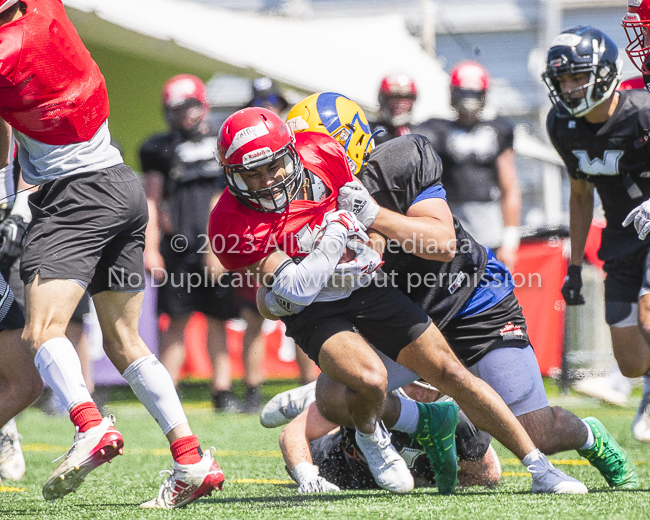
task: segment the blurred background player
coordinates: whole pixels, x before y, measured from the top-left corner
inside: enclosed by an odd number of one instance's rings
[[[240,317],[240,307],[229,277],[206,243],[208,215],[225,187],[222,170],[214,159],[217,128],[209,128],[207,116],[209,110],[204,83],[197,76],[182,74],[170,78],[162,88],[162,104],[169,132],[151,137],[140,148],[141,167],[145,174],[145,185],[149,215],[145,248],[145,268],[152,274],[152,282],[158,289],[158,313],[169,315],[169,327],[160,333],[159,358],[177,384],[185,358],[184,331],[193,312],[202,312],[206,317],[208,325],[207,345],[213,368],[211,392],[214,407],[216,411],[242,412],[242,405],[231,392],[231,371],[226,339],[226,320]],[[259,336],[262,318],[245,306],[244,313],[248,326],[244,340],[245,381],[247,386],[246,411],[256,412],[259,407],[261,374],[260,366],[264,345]]]
[[[24,181],[40,187],[30,198],[32,218],[21,257],[21,277],[25,285],[27,315],[22,337],[22,348],[29,351],[39,372],[64,405],[76,430],[73,445],[42,488],[45,500],[59,499],[78,488],[89,472],[122,453],[123,437],[114,427],[115,417],[102,417],[85,384],[78,355],[65,335],[67,325],[86,289],[93,296],[102,330],[105,352],[166,435],[175,464],[156,497],[142,507],[178,508],[221,487],[225,476],[209,452],[201,453],[197,437],[192,432],[168,372],[149,350],[137,331],[144,289],[143,253],[147,213],[145,194],[138,178],[123,162],[120,152],[112,145],[107,120],[110,111],[104,77],[80,39],[59,0],[6,0],[0,7],[0,53],[5,57],[0,64],[0,78],[4,86],[0,104],[0,117],[14,129]],[[121,283],[110,279],[111,269],[125,276]],[[58,38],[50,38],[53,25],[58,26]],[[8,157],[8,149],[1,149],[0,156]],[[191,487],[192,492],[178,492]]]
[[[650,432],[647,428],[648,374],[650,363],[650,243],[640,227],[637,233],[633,227],[624,227],[633,222],[638,205],[650,197],[650,182],[644,175],[650,167],[650,148],[644,143],[637,145],[650,127],[650,94],[643,90],[616,90],[620,80],[622,61],[615,43],[600,30],[587,26],[575,26],[565,31],[555,39],[548,53],[546,69],[543,75],[553,106],[547,117],[547,129],[550,140],[564,161],[570,176],[570,223],[571,257],[562,292],[567,305],[583,305],[581,270],[586,240],[593,216],[594,187],[598,192],[607,221],[598,255],[604,262],[606,320],[610,327],[614,354],[622,375],[635,378],[645,374],[644,398],[633,423],[633,435],[640,440],[650,440]]]
[[[378,102],[379,106],[378,117],[376,121],[371,121],[371,126],[377,144],[384,142],[393,138],[411,133],[412,114],[413,106],[417,98],[417,90],[414,80],[406,74],[393,74],[382,78],[378,94]]]
[[[373,489],[377,488],[367,463],[357,445],[353,429],[338,426],[324,419],[314,403],[307,407],[286,426],[280,435],[279,442],[287,470],[299,485],[298,493],[307,493],[337,491],[348,489]],[[485,432],[476,429],[461,410],[455,436],[456,446],[459,459],[459,486],[495,486],[500,481],[501,471],[499,460],[495,450],[490,446],[491,436]],[[407,464],[417,487],[432,487],[436,485],[435,476],[425,452],[416,439],[401,431],[391,430],[391,441]],[[441,398],[440,392],[426,383],[418,381],[395,391],[396,395],[422,403],[433,403]],[[299,389],[294,389],[284,393],[291,393]]]
[[[442,178],[451,211],[460,221],[465,229],[481,244],[494,250],[498,258],[510,271],[514,269],[519,242],[519,229],[522,198],[517,179],[513,146],[514,135],[512,125],[502,117],[484,118],[484,108],[490,80],[487,70],[475,61],[464,61],[454,66],[450,73],[451,106],[456,113],[456,119],[450,120],[432,118],[414,127],[411,131],[425,136],[430,140],[442,161],[443,171]]]

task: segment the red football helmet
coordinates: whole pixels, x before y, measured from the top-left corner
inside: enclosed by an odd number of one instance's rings
[[[628,11],[621,21],[624,28],[629,42],[625,50],[633,64],[645,75],[650,74],[648,59],[650,55],[650,0],[628,0]]]
[[[294,144],[295,137],[292,131],[281,118],[269,110],[259,107],[249,107],[232,114],[223,124],[219,132],[217,150],[218,159],[224,169],[224,177],[231,191],[245,207],[264,212],[275,212],[283,210],[298,194],[304,180],[304,169]],[[241,175],[242,171],[255,169],[260,166],[274,162],[280,158],[284,159],[285,178],[267,188],[256,190],[250,190]]]
[[[4,11],[10,7],[18,2],[18,0],[3,0],[5,1],[0,0],[0,13]]]
[[[188,74],[182,74],[170,78],[164,85],[162,91],[162,103],[166,120],[171,128],[186,135],[194,134],[198,129],[209,111],[209,105],[207,101],[205,84],[198,77]]]
[[[383,78],[380,85],[378,96],[380,115],[383,121],[388,122],[393,126],[397,127],[409,124],[411,120],[413,105],[417,97],[417,89],[415,83],[412,78],[405,74],[393,74]]]
[[[478,63],[473,61],[461,61],[454,67],[450,73],[450,83],[451,103],[452,107],[458,111],[466,114],[471,117],[476,117],[483,108],[485,103],[486,94],[489,87],[489,75],[486,69]]]

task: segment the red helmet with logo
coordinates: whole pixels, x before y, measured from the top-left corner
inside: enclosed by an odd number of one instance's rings
[[[411,120],[413,105],[417,97],[417,89],[414,80],[409,76],[405,74],[393,74],[384,77],[381,82],[378,95],[380,114],[383,121],[387,122],[396,127],[410,124]]]
[[[164,85],[162,91],[162,103],[166,119],[171,128],[185,134],[194,134],[209,111],[209,105],[207,101],[205,84],[196,76],[188,74],[182,74],[170,78]]]
[[[224,175],[230,190],[246,207],[263,212],[275,212],[283,210],[298,194],[304,179],[304,170],[295,146],[295,137],[292,131],[281,118],[269,110],[259,107],[249,107],[232,114],[223,124],[219,132],[217,148],[218,159],[224,169]],[[250,190],[241,175],[243,171],[250,170],[274,162],[280,159],[284,160],[285,178],[268,187],[258,190]]]
[[[453,108],[460,112],[464,112],[475,116],[481,111],[484,106],[487,91],[489,87],[489,75],[486,69],[478,63],[473,61],[468,60],[461,62],[454,66],[450,73],[450,82],[451,104]]]
[[[621,21],[624,28],[629,42],[626,48],[626,52],[633,63],[644,75],[650,74],[650,70],[648,57],[650,56],[650,0],[628,0],[628,11]]]

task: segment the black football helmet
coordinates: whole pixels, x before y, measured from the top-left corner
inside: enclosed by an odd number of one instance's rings
[[[567,29],[555,38],[547,55],[546,68],[542,76],[550,92],[549,96],[556,108],[560,103],[571,114],[576,117],[581,117],[606,100],[613,94],[620,81],[622,69],[622,61],[616,44],[603,32],[593,27],[580,25]],[[589,79],[583,85],[568,92],[561,91],[558,79],[562,75],[589,73]],[[575,95],[582,90],[582,96]]]

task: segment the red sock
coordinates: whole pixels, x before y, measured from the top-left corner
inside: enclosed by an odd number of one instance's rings
[[[180,438],[171,443],[170,448],[173,458],[177,463],[185,465],[198,463],[202,460],[198,438],[194,435],[184,437]]]
[[[100,424],[103,419],[95,403],[93,402],[84,402],[74,407],[70,412],[70,418],[74,425],[78,427],[80,432],[84,432],[91,428]]]

